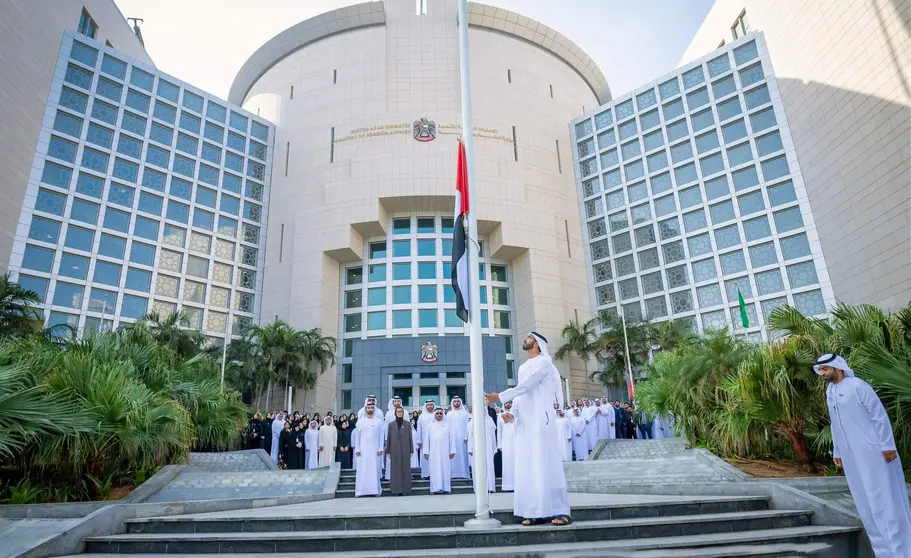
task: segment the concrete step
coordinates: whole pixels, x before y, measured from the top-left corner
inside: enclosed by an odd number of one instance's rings
[[[423,512],[417,515],[406,514],[392,515],[353,515],[337,517],[319,517],[303,519],[295,516],[262,518],[249,518],[241,517],[229,519],[193,516],[144,518],[128,519],[125,524],[127,533],[161,534],[166,533],[272,532],[313,531],[325,530],[350,531],[376,529],[410,529],[421,528],[460,527],[474,515],[470,512],[457,513],[445,512]],[[577,521],[648,518],[758,511],[768,510],[769,502],[765,496],[705,496],[690,502],[680,502],[675,500],[637,503],[584,505],[572,507],[573,518]],[[504,525],[514,525],[520,522],[510,511],[493,512],[492,516]]]
[[[470,484],[455,484],[451,485],[451,494],[464,494],[473,493],[473,486]],[[355,489],[352,485],[350,488],[340,488],[335,491],[335,498],[351,498],[355,497]],[[416,496],[425,495],[431,495],[428,485],[421,487],[413,487],[410,495]],[[383,486],[383,495],[392,495],[388,486]]]
[[[452,548],[446,550],[446,556],[456,556],[496,558],[587,558],[591,557],[636,558],[681,557],[718,558],[748,557],[777,558],[842,558],[855,555],[856,538],[861,528],[841,527],[808,526],[773,530],[760,530],[677,537],[665,537],[579,543],[553,543],[533,545],[519,545],[506,548]],[[365,551],[339,552],[330,554],[334,558],[422,558],[428,555],[427,550]],[[327,558],[324,552],[290,553],[281,553],[284,558]],[[91,553],[60,558],[108,558],[112,553]],[[274,552],[267,551],[244,554],[249,558],[275,558]],[[199,558],[217,558],[221,554],[209,553],[182,554]],[[157,553],[128,554],[132,558],[151,558],[161,556]],[[171,555],[181,556],[179,547],[173,547]]]
[[[645,518],[578,521],[567,527],[548,525],[529,527],[505,525],[480,533],[461,527],[445,527],[402,529],[384,529],[218,533],[132,533],[84,539],[87,552],[118,553],[232,553],[271,552],[284,554],[305,548],[319,552],[432,550],[463,548],[508,547],[554,543],[582,543],[663,537],[703,537],[707,535],[756,530],[777,530],[810,526],[810,512],[783,510],[756,511]]]
[[[353,488],[356,484],[356,479],[341,479],[338,484],[338,488],[348,487]],[[429,486],[431,480],[427,479],[412,479],[411,483],[412,487],[421,486]],[[452,485],[472,485],[472,481],[469,479],[453,479],[450,481]],[[384,477],[381,481],[383,487],[387,487],[389,483]]]

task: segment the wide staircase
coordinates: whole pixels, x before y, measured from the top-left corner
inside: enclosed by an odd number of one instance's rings
[[[135,519],[127,521],[125,534],[87,538],[86,552],[103,554],[254,554],[304,557],[329,556],[347,557],[426,556],[437,554],[469,556],[549,557],[596,556],[669,558],[679,556],[719,557],[726,556],[843,558],[853,556],[859,528],[811,525],[811,512],[800,510],[772,510],[766,497],[749,496],[655,497],[603,503],[599,500],[573,507],[574,524],[565,528],[548,525],[524,527],[501,505],[493,515],[503,525],[480,533],[462,526],[472,515],[462,496],[437,496],[436,506],[423,505],[432,498],[388,498],[349,500],[317,502],[323,507],[307,513],[307,504],[263,516],[239,514],[231,517],[207,515]]]
[[[336,498],[355,498],[356,470],[342,470],[336,492]],[[429,479],[422,479],[420,469],[412,469],[411,473],[412,477],[412,491],[409,495],[430,495],[430,483]],[[474,492],[471,479],[451,479],[451,494],[465,494]],[[391,495],[389,483],[384,477],[381,482],[384,495]],[[498,490],[500,487],[499,478],[497,484]]]

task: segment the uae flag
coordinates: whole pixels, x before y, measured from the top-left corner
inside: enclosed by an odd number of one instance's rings
[[[458,145],[458,155],[453,238],[451,274],[452,286],[456,296],[456,314],[464,322],[469,322],[469,277],[468,252],[466,248],[469,204],[467,166],[466,157],[463,143],[459,140]]]

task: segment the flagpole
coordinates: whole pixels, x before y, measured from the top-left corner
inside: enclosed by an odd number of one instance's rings
[[[495,473],[487,470],[486,409],[484,402],[482,342],[480,316],[480,297],[477,222],[477,202],[474,169],[474,156],[470,72],[470,62],[468,36],[467,0],[458,0],[458,22],[461,99],[462,137],[465,150],[469,202],[468,225],[466,248],[468,252],[470,373],[471,377],[471,397],[473,409],[474,466],[474,486],[476,506],[475,518],[465,522],[465,526],[478,529],[487,529],[497,527],[501,523],[490,517],[489,494],[487,490],[487,475]]]
[[[628,390],[628,394],[631,400],[634,398],[634,386],[629,349],[625,316],[622,306],[619,306],[622,323],[624,337],[625,353],[628,370],[629,385]]]

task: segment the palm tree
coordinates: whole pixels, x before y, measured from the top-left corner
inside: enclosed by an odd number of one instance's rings
[[[694,332],[690,323],[683,320],[670,320],[650,326],[649,337],[650,341],[661,350],[665,351],[674,349],[679,346],[693,341],[696,337]]]
[[[0,337],[31,335],[41,329],[42,320],[35,306],[41,302],[40,296],[33,291],[20,287],[17,283],[10,281],[8,273],[0,276]]]
[[[598,335],[596,330],[597,320],[590,320],[583,323],[576,320],[572,320],[562,329],[561,334],[566,342],[555,352],[554,357],[559,360],[562,360],[573,354],[577,356],[583,361],[585,373],[585,377],[589,379],[588,363],[595,355],[598,349]]]
[[[627,345],[629,348],[629,360],[634,376],[641,370],[642,365],[648,361],[652,344],[649,338],[649,326],[646,322],[627,321],[625,325],[626,335],[624,337],[624,324],[621,317],[613,313],[601,312],[596,319],[601,331],[596,344],[597,349],[596,355],[603,366],[602,370],[593,372],[591,378],[598,377],[602,385],[607,386],[624,383],[628,374],[627,355]]]
[[[147,327],[155,342],[171,349],[179,356],[188,358],[194,356],[203,350],[206,340],[205,336],[200,330],[189,329],[189,321],[185,314],[174,312],[163,318],[158,313],[152,312],[139,321],[126,327]]]

